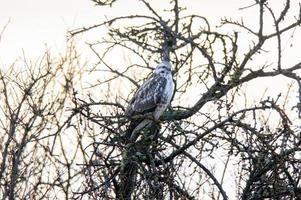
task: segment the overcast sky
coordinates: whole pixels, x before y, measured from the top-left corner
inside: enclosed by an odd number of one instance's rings
[[[22,48],[27,56],[33,59],[42,54],[46,44],[53,52],[57,51],[61,52],[65,45],[66,37],[66,31],[71,28],[73,28],[87,24],[91,24],[94,20],[97,21],[101,16],[90,1],[84,0],[8,0],[0,0],[0,30],[9,20],[10,22],[3,35],[0,45],[0,58],[2,63],[6,63],[11,61],[22,54]]]
[[[103,21],[107,17],[115,15],[121,15],[130,11],[133,13],[141,13],[146,12],[140,4],[133,0],[123,0],[120,6],[113,10],[109,7],[103,8],[95,7],[91,1],[87,0],[0,0],[0,31],[9,22],[8,26],[4,32],[0,44],[0,67],[7,67],[15,60],[22,57],[23,51],[27,59],[34,61],[41,56],[47,47],[54,56],[65,51],[66,43],[66,36],[67,31],[72,29],[95,24]],[[257,26],[258,22],[256,17],[257,7],[254,6],[249,9],[238,9],[253,4],[253,1],[243,0],[191,0],[179,2],[185,2],[187,9],[206,17],[212,26],[219,23],[221,18],[226,16],[233,19],[239,19],[244,18],[246,24],[253,26]],[[300,50],[297,44],[301,44],[301,37],[296,36],[301,34],[299,31],[292,40],[289,34],[281,41],[285,41],[284,49],[285,48],[283,60],[288,66],[296,62],[300,58],[295,54],[300,54]],[[77,37],[77,45],[81,47],[85,47],[85,41],[95,41],[101,38],[99,32],[94,32]],[[168,3],[170,0],[151,0],[152,5],[158,8],[164,6],[162,3]],[[278,0],[273,1],[275,10],[281,11],[284,1]],[[89,51],[84,48],[78,48],[83,52],[79,52],[84,58],[88,57],[87,60],[93,60],[88,53]],[[244,44],[248,48],[251,43],[247,38],[246,40],[241,40],[240,47]],[[298,10],[298,8],[292,6],[292,10]],[[287,86],[281,84],[282,88]],[[270,84],[263,81],[263,84]]]
[[[18,57],[22,55],[22,48],[28,58],[34,60],[41,55],[46,45],[54,52],[62,52],[64,48],[66,39],[66,32],[71,29],[99,22],[103,19],[105,14],[98,8],[93,5],[89,0],[0,0],[0,31],[9,20],[9,24],[3,35],[0,45],[0,61],[2,65],[10,63]],[[240,0],[229,0],[225,1],[217,0],[192,0],[188,7],[198,12],[202,15],[211,18],[211,20],[217,20],[222,15],[227,15],[240,12],[233,12],[234,10],[238,11],[239,4]],[[125,5],[114,11],[119,13],[131,9],[139,11],[141,7],[135,3],[128,4],[135,1],[123,1]],[[156,3],[159,7],[162,1],[151,1]]]
[[[0,66],[7,65],[22,55],[22,50],[24,50],[26,57],[32,60],[36,60],[38,56],[42,55],[47,45],[53,54],[64,52],[64,48],[66,44],[66,34],[68,30],[84,26],[88,26],[103,21],[105,16],[110,17],[110,15],[119,15],[125,13],[130,10],[134,13],[144,12],[141,5],[133,0],[124,0],[122,5],[114,10],[103,10],[95,7],[91,1],[87,0],[0,0],[0,31],[9,20],[9,24],[4,33],[0,45]],[[257,11],[256,7],[249,9],[239,10],[239,8],[252,4],[253,1],[241,0],[190,0],[185,2],[188,9],[192,11],[208,18],[211,25],[217,24],[223,16],[227,16],[235,19],[239,19],[243,16],[246,23],[250,24],[254,23],[255,25],[258,23],[255,15],[253,14]],[[93,35],[83,35],[79,39],[79,45],[84,44],[85,41],[90,40],[94,41],[101,37],[98,32]],[[158,7],[162,6],[162,2],[169,2],[168,0],[164,1],[160,0],[151,0],[152,5]],[[283,1],[277,0],[277,6],[283,6]],[[301,38],[295,37],[294,43],[301,42]],[[293,54],[287,49],[288,55]],[[289,62],[294,60],[288,59]],[[292,42],[288,40],[288,44]],[[293,53],[297,51],[292,50]]]

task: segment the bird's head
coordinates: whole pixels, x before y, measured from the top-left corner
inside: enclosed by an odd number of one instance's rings
[[[163,62],[159,63],[155,70],[155,74],[163,74],[170,73],[171,71],[171,65],[169,61],[161,61]]]

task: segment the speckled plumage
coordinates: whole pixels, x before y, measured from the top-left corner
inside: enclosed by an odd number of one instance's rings
[[[128,117],[137,114],[142,114],[152,112],[155,119],[159,119],[159,118],[170,103],[171,99],[173,95],[174,85],[172,78],[171,69],[171,64],[167,61],[162,61],[156,68],[153,75],[149,79],[145,81],[137,91],[134,96],[131,100],[127,108],[125,113]]]
[[[162,61],[156,68],[153,75],[143,83],[129,103],[124,115],[131,116],[138,114],[152,113],[155,120],[158,120],[170,103],[174,90],[174,84],[172,79],[171,68],[171,64],[167,61]],[[131,141],[135,139],[137,135],[136,133],[146,126],[151,123],[151,120],[147,119],[136,121],[132,121],[132,122],[128,131],[130,135]]]

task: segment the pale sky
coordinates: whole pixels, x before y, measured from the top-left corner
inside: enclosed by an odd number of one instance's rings
[[[122,1],[123,5],[116,9],[109,12],[95,7],[91,1],[87,0],[0,0],[0,31],[9,20],[10,22],[3,35],[0,45],[0,63],[5,64],[10,63],[18,57],[22,55],[22,48],[28,58],[35,60],[45,49],[45,44],[54,52],[62,52],[64,48],[66,39],[66,34],[67,30],[84,26],[88,26],[102,21],[105,16],[116,15],[124,13],[128,11],[134,11],[134,13],[145,12],[142,7],[133,0],[126,0]],[[218,23],[222,17],[226,16],[236,19],[240,19],[242,14],[248,24],[257,23],[252,16],[256,8],[241,11],[239,8],[250,5],[253,1],[241,0],[189,0],[186,5],[188,9],[203,16],[207,17],[212,24]],[[160,0],[151,0],[152,5],[160,7],[164,1]],[[83,36],[82,42],[88,39],[97,40],[98,35],[88,35],[91,37]],[[277,6],[283,6],[283,1],[277,0]]]
[[[0,58],[2,63],[9,63],[18,57],[22,55],[22,49],[24,49],[26,56],[33,60],[42,54],[45,49],[45,44],[54,52],[63,52],[65,45],[67,30],[73,28],[89,24],[96,22],[104,16],[98,12],[99,10],[95,8],[91,2],[86,0],[8,0],[0,0],[0,30],[9,20],[10,22],[5,31],[0,44]]]
[[[149,12],[142,4],[133,0],[125,0],[121,1],[120,5],[113,9],[107,7],[103,8],[95,7],[91,1],[87,0],[0,0],[0,31],[9,22],[0,42],[0,67],[7,67],[15,60],[23,56],[23,51],[27,59],[34,61],[45,52],[46,46],[54,56],[64,52],[66,45],[66,36],[67,31],[84,26],[89,26],[98,23],[111,16],[121,15],[131,13],[135,14]],[[245,24],[256,27],[258,23],[256,15],[257,11],[257,6],[242,10],[238,9],[250,5],[254,2],[253,1],[241,0],[190,0],[181,2],[185,2],[187,9],[191,11],[207,18],[212,27],[219,24],[221,18],[226,16],[235,20],[240,20],[243,16]],[[292,39],[288,33],[283,39],[284,43],[283,60],[288,67],[300,60],[300,55],[301,33],[298,29]],[[100,31],[93,31],[76,37],[79,53],[87,60],[92,61],[91,53],[85,46],[85,41],[97,41],[102,36]],[[151,4],[157,8],[164,7],[163,3],[168,3],[170,0],[152,0]],[[272,1],[276,12],[280,12],[283,5],[284,0]],[[248,48],[251,43],[248,39],[241,38],[240,47]],[[273,83],[278,88],[282,87],[285,91],[287,85],[277,81]],[[261,85],[263,89],[269,86],[270,82],[263,80]],[[299,8],[291,6],[291,11],[296,14]],[[259,94],[255,85],[254,94]],[[271,23],[269,28],[273,31],[274,28]],[[267,54],[263,59],[268,60]],[[301,0],[295,0],[294,2],[301,2]],[[230,27],[229,32],[233,32]],[[258,58],[256,61],[261,62]]]
[[[44,52],[46,43],[53,53],[62,52],[65,46],[66,36],[67,30],[84,26],[88,26],[102,21],[104,17],[110,15],[110,12],[103,13],[102,10],[94,6],[93,3],[87,0],[0,0],[0,31],[9,20],[10,22],[3,35],[0,45],[0,63],[5,64],[9,64],[17,58],[22,55],[22,48],[27,57],[34,60]],[[239,15],[241,12],[236,12],[239,6],[246,5],[239,0],[191,0],[187,6],[201,15],[208,17],[212,21],[218,21],[222,16],[231,15]],[[140,6],[132,0],[124,0],[124,5],[112,12],[112,15],[117,14],[126,13],[130,8],[143,12]],[[155,2],[156,6],[160,6],[163,1],[153,0],[152,3]],[[97,40],[97,35],[93,35],[93,40]],[[85,38],[80,41],[84,42]]]
[[[101,22],[106,18],[114,16],[132,13],[136,14],[149,12],[139,1],[129,0],[125,0],[121,1],[120,5],[113,9],[108,7],[102,8],[93,5],[92,1],[86,0],[0,0],[0,31],[9,22],[0,42],[0,67],[7,67],[15,60],[23,56],[23,50],[26,58],[34,61],[45,52],[46,46],[54,56],[64,52],[66,45],[66,39],[67,31],[84,26],[89,26]],[[191,0],[179,2],[185,2],[186,9],[191,11],[207,18],[212,27],[219,24],[221,18],[226,16],[235,20],[240,20],[243,16],[245,24],[256,27],[258,23],[256,16],[257,10],[256,6],[246,9],[240,10],[240,8],[251,5],[254,1],[240,0]],[[295,63],[299,60],[301,37],[298,37],[301,33],[299,29],[292,40],[289,34],[281,41],[286,41],[284,47],[283,61],[289,66]],[[85,46],[85,41],[98,41],[101,37],[101,31],[97,30],[76,37],[78,47],[80,55],[85,59],[91,61],[96,58],[91,57],[92,53]],[[152,0],[151,4],[157,8],[164,7],[164,3],[168,3],[169,0],[164,1],[160,0]],[[280,12],[283,5],[283,0],[273,1],[275,10]],[[248,39],[241,38],[240,47],[245,46],[247,49],[251,43]],[[273,84],[275,84],[286,89],[287,85],[278,81]],[[262,80],[262,88],[268,87],[270,83]],[[292,12],[297,13],[298,7],[291,7]],[[271,23],[270,28],[273,32],[274,28]],[[255,94],[259,94],[254,87]],[[294,0],[297,2],[301,2],[301,0]],[[233,32],[230,27],[229,32]],[[294,46],[290,47],[291,43]],[[265,60],[269,58],[264,57]],[[261,62],[259,58],[258,62]]]
[[[8,26],[4,32],[0,45],[0,67],[6,67],[18,58],[22,57],[24,51],[26,58],[34,61],[45,52],[46,46],[54,56],[65,51],[66,43],[66,36],[67,31],[72,29],[95,24],[103,21],[107,17],[131,13],[144,13],[148,11],[142,4],[133,0],[123,0],[121,4],[116,8],[112,9],[108,7],[103,8],[95,7],[91,1],[87,0],[0,0],[0,31],[8,21],[10,21]],[[245,24],[257,26],[258,22],[256,16],[257,7],[255,6],[249,9],[240,10],[240,8],[251,5],[254,1],[240,0],[191,0],[179,2],[185,2],[186,9],[191,11],[207,18],[213,27],[219,23],[221,18],[226,16],[233,19],[240,20],[243,16]],[[296,31],[294,38],[292,40],[287,34],[287,38],[283,39],[286,43],[283,60],[289,66],[295,63],[299,58],[300,51],[301,37],[297,37],[301,32]],[[92,61],[91,53],[85,46],[85,41],[96,41],[101,38],[101,31],[93,31],[76,37],[79,53],[87,60]],[[163,7],[162,3],[168,3],[169,0],[164,1],[160,0],[151,0],[152,5],[158,8]],[[278,0],[273,2],[276,11],[280,11],[283,6],[283,0]],[[243,38],[239,46],[248,48],[251,43],[247,38],[244,42]],[[262,80],[262,90],[270,85],[268,81]],[[281,87],[285,90],[287,85],[276,81],[277,88]],[[254,94],[261,95],[255,85]],[[298,7],[291,7],[293,12],[297,11]],[[294,0],[297,2],[301,2],[301,0]],[[273,25],[269,27],[273,30]],[[293,43],[293,47],[288,47]],[[229,32],[232,31],[230,27]]]

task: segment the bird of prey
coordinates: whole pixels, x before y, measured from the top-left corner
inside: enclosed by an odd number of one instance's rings
[[[125,115],[131,117],[135,115],[140,114],[145,115],[143,114],[151,113],[154,119],[154,120],[158,120],[170,103],[174,90],[174,85],[171,72],[171,65],[169,61],[162,61],[156,68],[153,73],[151,77],[144,82],[136,92],[133,97],[130,101],[128,107],[126,108]],[[153,121],[149,119],[144,119],[132,123],[132,128],[129,128],[131,141],[135,137],[136,133],[148,125]]]

